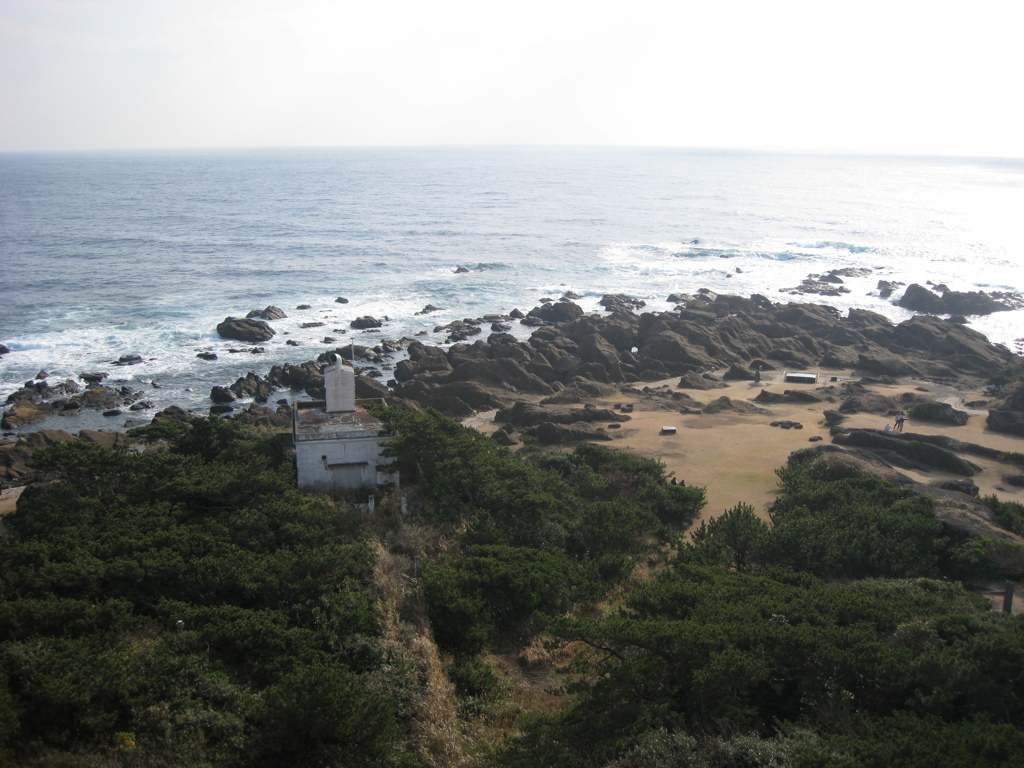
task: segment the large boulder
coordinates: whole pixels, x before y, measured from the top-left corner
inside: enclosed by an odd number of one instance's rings
[[[945,314],[942,297],[919,284],[914,283],[908,286],[903,295],[896,303],[900,306],[911,311],[935,314]]]
[[[394,392],[400,400],[413,402],[424,408],[433,408],[450,417],[458,419],[467,418],[475,413],[504,407],[507,402],[502,393],[473,381],[459,381],[435,385],[419,380],[413,380],[396,386]]]
[[[452,366],[443,350],[436,347],[429,347],[419,342],[412,342],[408,348],[409,359],[400,361],[396,366],[394,373],[395,379],[401,382],[410,380],[417,376],[429,373],[448,373],[452,370]]]
[[[17,441],[0,444],[0,480],[7,484],[18,485],[37,480],[44,479],[41,473],[29,466],[29,461],[34,452],[57,443],[66,442],[76,439],[73,435],[61,430],[40,430],[22,435]]]
[[[241,377],[234,382],[228,389],[239,398],[251,398],[258,402],[266,402],[275,390],[274,386],[268,381],[262,377],[252,372],[248,372],[245,377]]]
[[[970,315],[987,315],[995,312],[1012,310],[1014,306],[982,291],[966,292],[945,290],[941,296],[918,284],[911,284],[906,290],[902,298],[897,302],[900,306],[913,311],[935,314]]]
[[[869,429],[846,429],[838,427],[832,441],[838,445],[872,450],[884,459],[897,466],[920,471],[929,471],[936,470],[968,477],[974,475],[981,468],[940,446],[913,439],[913,435],[905,434],[899,436]]]
[[[949,403],[926,400],[914,404],[910,411],[910,418],[916,420],[929,421],[956,426],[965,426],[969,419],[969,413],[956,409]]]
[[[13,403],[0,420],[0,425],[5,430],[14,430],[26,425],[44,420],[56,413],[49,404],[35,402],[28,399],[22,399]]]
[[[315,361],[307,361],[299,365],[286,364],[272,366],[268,380],[274,385],[297,390],[305,390],[308,394],[312,390],[323,390],[323,375],[320,367]]]
[[[930,316],[917,316],[899,324],[894,330],[893,337],[896,344],[918,355],[920,359],[932,365],[943,364],[963,373],[983,375],[991,375],[1001,372],[1006,365],[1012,361],[1014,355],[1007,349],[991,344],[984,335],[962,325]]]
[[[544,304],[531,310],[527,314],[527,318],[533,318],[552,323],[562,323],[571,321],[580,317],[584,314],[583,309],[576,304],[571,302],[553,302],[549,304]]]
[[[600,335],[594,333],[584,338],[579,344],[578,355],[583,362],[602,365],[605,370],[609,379],[618,382],[623,381],[623,375],[619,360],[619,356],[615,347]]]
[[[990,410],[987,417],[986,422],[987,427],[992,431],[1024,437],[1024,412],[1020,411],[1002,410]]]
[[[382,321],[369,315],[356,318],[350,322],[350,327],[354,329],[370,329],[382,327]]]
[[[240,319],[229,317],[217,325],[216,329],[219,335],[224,338],[250,342],[264,342],[270,340],[277,333],[265,321],[251,318]]]
[[[707,355],[703,349],[689,343],[686,338],[670,330],[659,332],[645,342],[639,358],[645,367],[651,367],[650,363],[655,361],[662,364],[669,375],[681,375],[691,371],[699,371],[710,370],[718,367],[717,362]]]
[[[519,393],[550,395],[554,393],[554,388],[537,376],[527,371],[522,365],[511,359],[499,359],[497,360],[471,360],[456,366],[447,377],[445,382],[477,382],[487,386]]]
[[[278,307],[271,305],[262,310],[252,310],[245,316],[249,319],[276,320],[287,318],[286,313]]]

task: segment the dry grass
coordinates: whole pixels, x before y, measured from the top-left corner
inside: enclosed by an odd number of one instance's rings
[[[389,552],[378,539],[370,544],[374,555],[374,565],[371,581],[377,597],[382,641],[407,653],[413,661],[423,684],[423,692],[417,704],[413,727],[413,747],[421,763],[429,768],[453,768],[466,765],[465,735],[461,728],[455,702],[455,689],[447,676],[416,587],[408,578],[412,561],[407,557]]]

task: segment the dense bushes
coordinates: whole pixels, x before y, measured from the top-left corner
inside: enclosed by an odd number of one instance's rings
[[[295,492],[293,470],[277,440],[235,422],[197,420],[167,451],[141,454],[108,451],[80,442],[61,443],[36,456],[36,465],[62,478],[55,483],[28,487],[6,524],[10,535],[0,543],[0,668],[0,732],[9,755],[27,759],[40,747],[137,764],[162,764],[161,755],[174,755],[174,765],[354,764],[352,755],[365,755],[365,765],[398,758],[403,749],[402,702],[372,693],[374,676],[391,666],[382,648],[367,653],[378,630],[375,598],[362,586],[372,565],[369,548],[351,538],[352,526],[327,502]]]
[[[854,466],[797,453],[779,474],[783,491],[770,508],[770,525],[743,504],[700,526],[680,548],[672,567],[629,593],[620,611],[604,618],[559,617],[549,627],[563,641],[585,644],[591,650],[577,656],[568,670],[576,702],[566,711],[532,721],[520,741],[508,746],[498,762],[508,765],[623,766],[627,765],[682,766],[1017,765],[1024,738],[1020,725],[1024,706],[1024,625],[1021,618],[992,613],[987,602],[952,582],[936,580],[949,565],[967,566],[953,555],[965,543],[948,539],[926,499],[861,475]]]
[[[168,451],[130,454],[67,442],[38,455],[38,465],[61,479],[25,490],[0,548],[0,763],[80,766],[415,765],[425,735],[416,706],[443,694],[471,727],[446,729],[445,735],[483,733],[478,722],[500,712],[491,728],[508,730],[499,750],[459,752],[466,760],[505,766],[795,767],[1016,765],[1024,745],[1024,625],[947,579],[982,568],[986,545],[947,535],[925,499],[864,476],[851,463],[798,452],[780,472],[781,492],[766,521],[742,503],[697,528],[687,542],[677,538],[705,502],[702,489],[669,484],[662,464],[588,444],[560,454],[526,449],[517,455],[439,415],[385,410],[398,434],[391,446],[410,498],[410,517],[362,519],[323,498],[298,494],[283,444],[238,423],[203,420],[149,437],[172,438]],[[526,643],[569,662],[561,680],[569,705],[508,728],[514,708],[497,702],[516,686],[494,658],[512,662]],[[417,575],[380,591],[395,601],[385,610],[367,584],[382,577],[382,549],[361,539],[390,526],[403,555],[421,556]],[[402,621],[414,623],[415,647],[394,643]],[[447,669],[450,681],[428,690],[427,678]],[[1016,508],[987,500],[1011,524]],[[430,630],[445,656],[427,653]]]

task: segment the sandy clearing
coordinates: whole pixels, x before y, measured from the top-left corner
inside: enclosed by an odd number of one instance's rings
[[[829,429],[821,424],[824,410],[837,408],[840,399],[833,403],[781,404],[761,406],[763,413],[686,414],[663,410],[643,410],[642,395],[638,389],[634,398],[625,393],[594,401],[600,407],[611,407],[614,403],[635,402],[631,420],[608,432],[614,439],[605,444],[664,461],[668,472],[688,484],[705,486],[708,502],[701,519],[715,517],[740,502],[750,504],[762,517],[777,492],[776,469],[784,465],[791,452],[813,445],[809,438],[819,435],[825,443],[830,442]],[[922,381],[906,380],[894,386],[872,385],[871,390],[892,397],[911,391],[948,402],[972,414],[967,425],[961,427],[907,422],[906,433],[941,434],[1003,451],[1024,452],[1024,439],[988,431],[985,427],[986,410],[967,409],[963,403],[988,399],[980,390],[956,390]],[[762,388],[778,393],[803,386],[782,383],[782,372],[772,372],[761,383],[731,382],[726,388],[704,391],[685,390],[695,399],[706,403],[724,395],[735,401],[751,402]],[[1013,472],[1012,466],[972,456],[964,457],[983,468],[973,479],[984,495],[995,493],[1001,498],[1024,502],[1024,489],[1002,483],[1003,475]],[[844,426],[883,429],[888,419],[876,414],[853,414],[844,422]],[[932,484],[958,477],[940,472],[920,473],[898,470],[921,483]],[[860,380],[849,371],[823,371],[818,385]],[[495,428],[493,411],[468,419],[466,423],[489,434]],[[771,421],[800,421],[802,429],[785,429],[770,426]],[[654,389],[665,386],[676,392],[676,378],[665,382],[637,385]],[[676,426],[676,435],[661,435],[662,426]]]

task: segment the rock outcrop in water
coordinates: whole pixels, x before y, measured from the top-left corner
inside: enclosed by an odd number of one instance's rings
[[[256,343],[270,340],[276,333],[265,320],[249,318],[240,319],[229,317],[217,325],[216,331],[223,338]]]
[[[1007,311],[1022,307],[1021,297],[1015,294],[1001,293],[988,293],[980,291],[968,292],[945,290],[940,294],[934,292],[925,287],[915,283],[908,286],[897,304],[902,307],[918,312],[968,316],[986,315],[1001,311]]]

